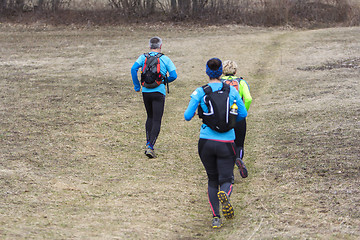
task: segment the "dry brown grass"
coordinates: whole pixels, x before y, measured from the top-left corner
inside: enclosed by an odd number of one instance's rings
[[[2,24],[0,28],[1,59],[0,64],[0,180],[2,188],[0,192],[0,239],[290,239],[358,239],[360,235],[359,183],[359,83],[359,67],[322,69],[321,66],[335,65],[346,60],[358,58],[360,51],[359,41],[360,28],[338,28],[319,30],[268,29],[233,26],[200,28],[159,25],[147,28],[136,26],[97,28],[54,28],[39,23],[31,26]],[[250,110],[245,160],[251,176],[243,180],[237,174],[232,199],[236,213],[235,220],[225,222],[223,229],[217,232],[210,229],[211,216],[206,195],[206,175],[197,155],[197,141],[200,121],[184,122],[183,115],[191,92],[207,80],[203,70],[207,59],[214,56],[237,61],[241,75],[248,80],[254,100]],[[140,95],[134,92],[130,76],[130,68],[138,55],[145,51],[148,38],[159,34],[164,40],[163,52],[172,58],[178,69],[179,78],[170,87],[162,128],[156,147],[159,158],[150,161],[143,155],[145,114]],[[224,45],[224,35],[228,36]]]

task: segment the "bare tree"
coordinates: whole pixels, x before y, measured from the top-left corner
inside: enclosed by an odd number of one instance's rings
[[[35,8],[33,9],[37,10],[41,10],[39,11],[43,10],[44,2],[44,0],[38,0],[38,2]]]
[[[59,9],[60,1],[61,0],[52,0],[52,9],[53,11],[57,11]]]
[[[190,14],[191,4],[191,0],[179,0],[178,2],[179,8],[180,9],[178,9],[181,16],[189,16]]]
[[[25,0],[0,0],[0,10],[12,9],[15,10],[22,10],[24,6]]]
[[[0,11],[5,9],[7,5],[7,0],[0,0]]]
[[[23,9],[25,0],[16,0],[16,8],[22,10]]]
[[[192,11],[193,15],[194,15],[198,14],[199,10],[199,6],[198,5],[199,1],[197,0],[192,0]]]
[[[175,0],[171,0],[171,11],[172,13],[176,13],[177,11],[177,1]]]
[[[151,14],[155,12],[155,0],[145,0],[144,5],[145,11],[147,14]]]

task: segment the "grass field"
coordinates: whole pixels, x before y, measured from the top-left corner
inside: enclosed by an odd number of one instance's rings
[[[231,25],[223,27],[138,26],[91,28],[50,27],[40,24],[29,26],[0,24],[0,185],[0,239],[300,239],[360,239],[360,202],[359,121],[360,27],[311,30],[253,28]],[[195,118],[190,122],[185,122],[183,115],[193,90],[206,83],[205,64],[208,59],[215,56],[224,60],[231,59],[238,63],[240,73],[250,84],[253,101],[249,112],[247,137],[245,143],[245,159],[250,175],[244,180],[236,172],[234,190],[231,200],[235,209],[236,219],[225,222],[223,228],[215,231],[210,228],[211,216],[207,198],[207,177],[197,154],[197,143],[201,121]],[[141,94],[134,92],[129,69],[139,55],[147,50],[148,39],[156,34],[163,38],[163,52],[171,58],[177,67],[178,79],[170,85],[161,132],[155,148],[159,158],[150,160],[143,154],[145,114]]]

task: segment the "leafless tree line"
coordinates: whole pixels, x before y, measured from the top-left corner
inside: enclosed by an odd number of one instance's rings
[[[356,25],[360,24],[360,6],[353,3],[357,0],[102,0],[107,3],[107,9],[96,9],[97,13],[91,13],[94,15],[104,14],[102,20],[110,17],[115,18],[136,19],[137,21],[148,18],[177,21],[185,21],[183,20],[208,22],[210,21],[239,23],[250,25],[280,25],[291,24],[298,21],[329,22],[348,22],[352,25]],[[54,12],[66,10],[74,10],[71,8],[73,0],[0,0],[0,12],[13,11]]]
[[[61,8],[61,5],[70,3],[71,0],[0,0],[0,10],[15,10],[19,11],[36,10],[50,10],[48,9],[55,11]]]

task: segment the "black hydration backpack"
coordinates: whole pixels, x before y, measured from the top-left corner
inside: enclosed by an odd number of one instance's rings
[[[144,54],[146,58],[144,64],[141,75],[141,85],[144,87],[149,88],[153,88],[157,87],[161,85],[165,77],[161,74],[160,69],[160,57],[164,54],[160,53],[156,54],[158,55],[152,56],[148,53],[146,53]]]
[[[204,102],[208,108],[208,113],[204,112],[200,105],[198,107],[198,112],[199,118],[202,118],[203,122],[212,129],[216,131],[221,133],[226,132],[233,128],[234,128],[234,124],[230,120],[230,111],[229,100],[230,86],[224,83],[221,89],[217,91],[213,92],[209,85],[202,86],[205,93]]]

